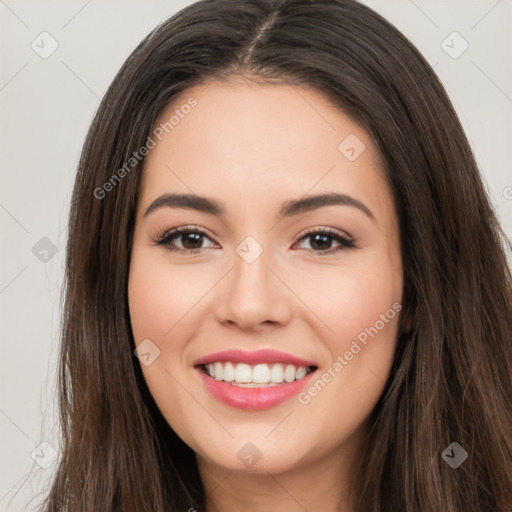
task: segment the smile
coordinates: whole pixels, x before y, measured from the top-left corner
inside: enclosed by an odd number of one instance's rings
[[[271,350],[247,351],[227,351],[209,355],[196,361],[195,368],[207,390],[219,401],[232,407],[249,410],[259,410],[274,407],[288,400],[299,393],[310,380],[310,375],[317,370],[318,366],[306,360],[280,352]]]
[[[205,373],[216,380],[231,383],[231,385],[242,387],[266,387],[278,385],[285,382],[289,383],[303,378],[313,370],[313,367],[305,366],[296,366],[292,364],[282,364],[278,363],[268,364],[263,363],[252,366],[244,363],[237,363],[228,361],[211,363],[203,366]]]

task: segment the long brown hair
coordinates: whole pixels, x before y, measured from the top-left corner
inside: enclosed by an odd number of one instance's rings
[[[214,0],[191,4],[156,28],[136,48],[113,80],[91,124],[80,160],[71,204],[65,280],[65,299],[59,368],[59,404],[63,453],[44,506],[44,512],[186,511],[190,508],[204,510],[205,497],[192,450],[177,437],[159,411],[148,390],[134,351],[127,297],[127,285],[138,188],[144,161],[125,169],[121,179],[111,179],[147,141],[159,112],[180,93],[194,85],[241,75],[266,83],[284,83],[317,89],[367,130],[382,155],[385,175],[392,188],[400,225],[404,274],[403,323],[389,381],[371,416],[371,434],[362,457],[359,510],[377,512],[423,511],[468,512],[512,510],[512,282],[503,247],[504,236],[493,211],[466,136],[443,87],[427,62],[406,38],[380,15],[353,0]],[[442,452],[455,441],[468,453],[468,458],[455,470],[442,458]]]

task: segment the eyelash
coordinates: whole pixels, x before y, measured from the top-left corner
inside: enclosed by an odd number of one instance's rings
[[[208,248],[190,249],[184,249],[173,247],[170,242],[184,234],[197,234],[205,237],[211,239],[205,232],[196,227],[179,227],[165,232],[153,240],[155,246],[164,246],[170,252],[188,255],[197,254]],[[312,249],[305,249],[319,255],[328,255],[336,253],[340,251],[357,247],[354,239],[344,237],[334,230],[327,228],[311,228],[301,235],[296,243],[300,242],[315,234],[327,235],[341,245],[337,248],[321,251],[316,251]]]

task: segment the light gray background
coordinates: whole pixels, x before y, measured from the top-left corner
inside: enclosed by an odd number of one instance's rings
[[[153,0],[59,0],[44,1],[0,0],[0,64],[1,160],[0,219],[2,234],[0,273],[1,342],[0,449],[0,511],[35,510],[36,502],[26,505],[30,498],[47,484],[57,465],[51,463],[53,451],[43,441],[58,450],[58,429],[55,420],[56,365],[60,322],[60,292],[63,276],[68,206],[80,149],[93,114],[116,71],[139,41],[162,20],[192,2]],[[512,235],[512,67],[512,0],[375,0],[363,2],[382,14],[410,38],[432,65],[447,89],[472,145],[505,230]],[[51,48],[50,36],[39,36],[46,30],[58,44],[56,51],[45,60],[31,48],[31,43],[42,52]],[[58,251],[52,258],[48,242],[39,242],[44,237],[48,238]],[[464,46],[463,38],[470,45],[465,52],[453,59]]]

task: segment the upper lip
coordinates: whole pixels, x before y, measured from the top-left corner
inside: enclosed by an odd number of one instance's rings
[[[292,364],[296,366],[316,366],[314,362],[303,359],[296,356],[275,350],[265,349],[254,351],[246,351],[239,349],[233,349],[224,351],[213,353],[200,358],[195,361],[194,366],[205,365],[216,362],[226,362],[245,363],[251,365],[266,363],[275,363]]]

